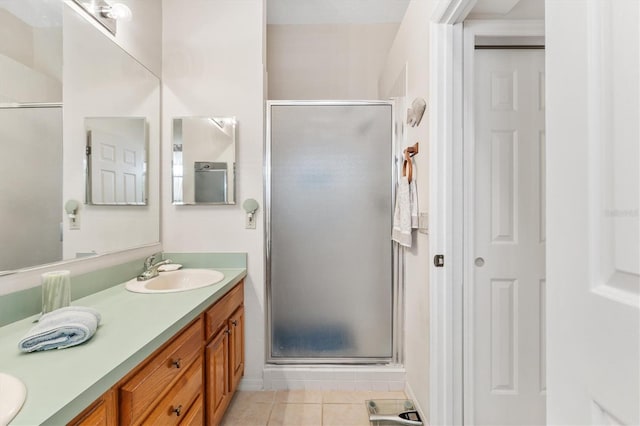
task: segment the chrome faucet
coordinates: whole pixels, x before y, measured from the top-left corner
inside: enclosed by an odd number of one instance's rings
[[[141,274],[137,276],[137,281],[144,281],[158,276],[159,272],[158,268],[163,265],[173,263],[170,259],[163,260],[158,262],[156,262],[157,255],[155,254],[146,258],[144,264],[144,270]]]

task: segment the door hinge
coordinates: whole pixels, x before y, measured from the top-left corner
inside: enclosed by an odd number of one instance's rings
[[[444,265],[444,255],[440,254],[434,256],[434,260],[433,260],[435,267],[443,267]]]
[[[91,155],[91,146],[86,146],[86,154],[87,156]]]

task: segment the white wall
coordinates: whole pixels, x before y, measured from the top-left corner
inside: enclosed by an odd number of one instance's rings
[[[248,275],[245,281],[246,337],[246,363],[243,387],[261,388],[265,354],[264,261],[262,213],[263,187],[263,111],[264,76],[263,57],[264,29],[264,0],[190,0],[187,8],[182,0],[163,0],[163,175],[162,179],[163,189],[162,239],[164,251],[225,252],[248,252]],[[173,118],[186,116],[234,116],[238,119],[237,136],[237,204],[228,206],[171,206],[171,127]],[[262,205],[256,218],[257,230],[244,230],[245,214],[241,207],[243,200],[254,197]]]
[[[118,22],[117,32],[115,38],[116,42],[123,48],[157,76],[161,76],[162,68],[162,50],[161,46],[162,36],[162,20],[163,10],[159,1],[155,0],[119,0],[119,2],[128,6],[133,14],[131,20],[122,20]]]
[[[157,76],[161,76],[162,66],[162,51],[161,47],[162,33],[162,20],[163,10],[158,1],[154,0],[119,0],[119,2],[127,6],[131,11],[131,18],[118,20],[116,35],[113,35],[93,19],[80,7],[74,4],[72,0],[64,0],[66,4],[85,17],[101,32],[127,52]]]
[[[268,98],[274,100],[282,99],[293,100],[336,99],[379,99],[378,86],[378,79],[387,54],[398,28],[398,23],[379,23],[371,24],[267,25],[268,87]]]
[[[60,102],[62,97],[61,79],[62,67],[62,30],[61,26],[41,27],[32,27],[4,9],[0,9],[0,102]]]
[[[432,9],[432,2],[428,0],[412,0],[390,51],[380,79],[380,93],[397,95],[395,86],[406,66],[406,98],[409,104],[417,97],[423,97],[427,102],[427,109],[420,125],[407,128],[407,144],[412,146],[415,142],[420,141],[420,153],[415,158],[414,176],[417,182],[420,211],[428,211],[428,167],[429,151],[428,147],[429,81],[429,21]],[[406,252],[405,343],[405,362],[407,385],[409,392],[428,419],[429,397],[429,290],[428,273],[430,265],[430,259],[428,235],[414,232],[413,247]],[[398,113],[406,115],[406,110]]]

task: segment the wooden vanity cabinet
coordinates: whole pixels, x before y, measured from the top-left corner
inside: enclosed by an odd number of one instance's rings
[[[193,374],[190,367],[195,361],[199,369],[197,373],[200,377],[199,384],[202,388],[202,347],[203,325],[202,317],[199,317],[153,354],[123,380],[118,388],[119,394],[119,417],[121,425],[133,425],[149,416],[149,410],[154,406],[158,405],[163,396],[183,384],[187,370]],[[177,411],[175,417],[179,417],[184,414],[189,405],[182,401],[183,408]],[[192,395],[191,403],[197,395]]]
[[[229,390],[229,370],[228,366],[229,352],[229,338],[228,330],[224,329],[219,331],[211,341],[207,344],[205,352],[205,357],[207,361],[206,374],[206,408],[208,424],[218,425],[230,401],[231,397]]]
[[[231,332],[229,336],[229,372],[230,388],[231,392],[235,391],[244,373],[244,307],[240,305],[229,319],[229,328]]]
[[[244,372],[244,326],[243,285],[235,287],[205,313],[206,329],[206,342],[205,357],[207,365],[205,369],[206,381],[206,417],[208,425],[215,425],[219,424]]]
[[[113,426],[118,424],[117,417],[117,394],[115,388],[108,391],[70,422],[67,424],[70,426]]]
[[[244,372],[244,332],[243,281],[236,286],[130,372],[112,388],[68,424],[74,426],[106,426],[152,424],[197,426],[219,424]]]

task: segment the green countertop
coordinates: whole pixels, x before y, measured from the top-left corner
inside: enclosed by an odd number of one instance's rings
[[[246,275],[246,268],[215,268],[225,274],[224,280],[217,284],[203,288],[182,292],[159,294],[142,294],[129,292],[120,284],[74,301],[72,305],[88,306],[97,309],[102,314],[102,322],[93,338],[84,344],[63,350],[52,350],[27,354],[19,352],[18,343],[33,325],[37,315],[13,323],[0,328],[0,371],[15,376],[24,382],[27,388],[27,398],[21,410],[10,424],[15,425],[66,424],[131,370],[210,305],[219,299]]]

